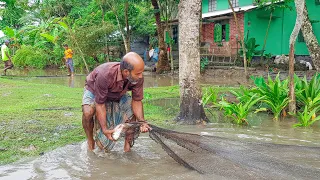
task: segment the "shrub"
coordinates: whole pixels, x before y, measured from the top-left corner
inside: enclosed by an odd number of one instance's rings
[[[47,54],[41,49],[36,48],[28,45],[24,45],[20,47],[22,48],[18,50],[17,51],[13,58],[13,63],[18,67],[32,67],[41,69],[45,67],[46,67],[48,59]]]

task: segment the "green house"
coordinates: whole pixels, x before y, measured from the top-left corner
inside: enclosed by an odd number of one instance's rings
[[[202,12],[203,22],[201,34],[201,41],[216,54],[215,52],[229,56],[237,53],[239,36],[232,13],[227,0],[202,0]],[[256,39],[256,43],[262,48],[270,17],[271,12],[263,8],[258,8],[256,5],[254,0],[231,0],[235,11],[237,15],[242,35],[246,37],[252,37]],[[289,39],[295,24],[296,13],[293,1],[290,6],[292,7],[291,9],[287,8],[279,8],[274,11],[271,20],[269,32],[265,49],[265,53],[270,53],[273,55],[289,54]],[[319,42],[320,42],[320,0],[306,0],[306,3],[310,19],[312,23],[313,30]],[[309,54],[301,32],[296,42],[295,51],[295,55],[309,55]]]

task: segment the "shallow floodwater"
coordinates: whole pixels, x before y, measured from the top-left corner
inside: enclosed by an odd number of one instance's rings
[[[149,138],[146,133],[138,138],[131,152],[127,153],[123,153],[122,149],[123,143],[121,141],[117,144],[112,152],[107,154],[102,152],[97,149],[93,152],[88,152],[86,142],[78,143],[65,146],[44,154],[44,155],[35,159],[28,159],[8,165],[0,166],[0,179],[6,179],[10,180],[15,179],[191,179],[233,179],[229,177],[222,177],[214,174],[204,175],[187,169],[177,163],[164,152],[161,147]],[[275,123],[262,117],[250,117],[253,118],[258,118],[256,125],[251,127],[240,127],[227,123],[212,123],[205,126],[178,126],[173,128],[178,131],[189,132],[197,134],[217,136],[235,140],[249,141],[252,142],[281,144],[305,146],[320,147],[320,135],[319,128],[311,129],[291,129],[292,121]],[[293,155],[290,161],[295,161],[303,165],[307,164],[320,174],[320,152],[318,151],[307,155],[313,159],[303,157],[301,152],[289,152]],[[222,167],[225,163],[221,162]]]
[[[93,152],[88,152],[86,142],[77,143],[58,148],[39,157],[26,159],[7,165],[0,166],[0,179],[65,179],[166,179],[188,179],[192,180],[205,179],[239,179],[228,175],[222,176],[215,174],[201,174],[187,169],[177,163],[162,150],[161,147],[148,137],[148,134],[143,134],[137,140],[131,152],[127,153],[123,153],[123,142],[121,141],[117,144],[111,153],[103,153],[97,149]],[[170,128],[178,131],[210,136],[216,136],[234,140],[263,143],[281,144],[308,147],[320,147],[320,123],[315,124],[312,128],[292,128],[295,120],[287,119],[276,122],[273,121],[271,116],[264,114],[254,114],[249,117],[250,127],[239,126],[224,122],[224,115],[215,111],[210,115],[211,123],[199,126],[174,126]],[[280,160],[293,162],[302,167],[306,166],[311,169],[320,177],[320,151],[311,151],[306,155],[299,151],[290,150],[290,157],[285,157]],[[54,76],[53,72],[48,72],[40,76],[52,76],[54,77],[39,77],[39,75],[21,74],[13,75],[31,82],[62,84],[70,87],[68,76]],[[145,74],[145,87],[151,87],[166,86],[178,84],[178,80],[170,76],[162,76],[150,74]],[[178,99],[168,99],[163,101],[149,102],[161,106],[178,106]],[[85,75],[76,75],[72,84],[73,87],[83,87]],[[270,154],[263,149],[260,150],[268,155],[281,156],[283,152],[277,152],[276,149]],[[214,83],[217,79],[213,80],[207,79],[202,81],[215,85],[222,85]],[[233,79],[225,81],[221,80],[222,83],[232,82]],[[221,161],[220,166],[224,166],[228,163]],[[266,164],[266,166],[272,168],[272,164]],[[24,76],[33,76],[28,79]],[[240,148],[238,147],[224,147],[227,148]],[[286,172],[289,174],[294,172]]]
[[[82,88],[85,84],[86,74],[77,74],[73,77],[67,76],[65,70],[50,69],[44,70],[23,70],[15,69],[11,71],[8,71],[8,78],[14,78],[36,83],[58,84],[67,86],[72,87],[78,87]],[[160,75],[150,72],[144,72],[144,87],[151,87],[170,86],[179,84],[178,78],[178,74],[170,75]],[[209,84],[226,86],[239,86],[240,83],[248,83],[244,81],[241,81],[238,77],[236,78],[220,76],[215,78],[205,77],[201,77],[200,81],[203,84]]]

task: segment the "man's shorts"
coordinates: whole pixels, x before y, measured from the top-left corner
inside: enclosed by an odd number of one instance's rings
[[[122,123],[128,122],[135,121],[134,115],[133,115],[131,103],[132,99],[128,94],[124,94],[121,98],[120,101],[107,101],[106,103],[107,117],[107,125],[108,129],[112,129],[118,125]],[[98,121],[94,115],[94,138],[98,145],[107,151],[111,151],[115,144],[115,143],[107,138],[102,132],[102,130]],[[93,93],[86,89],[85,88],[82,103],[82,105],[90,105],[94,108],[95,100],[94,102],[95,97]],[[129,130],[126,134],[126,138],[129,139],[130,145],[132,146],[134,141],[139,135],[139,129],[131,129],[133,130]]]
[[[13,65],[11,61],[9,60],[7,60],[5,61],[4,62],[5,65],[4,68],[10,69],[14,66]],[[9,67],[10,68],[8,68],[8,67]]]

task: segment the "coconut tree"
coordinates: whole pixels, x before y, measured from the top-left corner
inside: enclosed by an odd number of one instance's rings
[[[200,75],[200,54],[199,47],[200,29],[201,7],[201,0],[180,0],[179,7],[179,29],[180,27],[179,36],[179,74],[180,96],[180,113],[177,120],[188,124],[193,124],[207,120],[201,100],[202,93],[201,88],[199,83]]]
[[[294,87],[294,53],[295,49],[294,48],[297,37],[301,28],[302,24],[304,21],[304,17],[303,13],[305,4],[305,0],[295,0],[295,6],[297,14],[296,21],[295,25],[290,37],[289,45],[290,49],[289,58],[289,112],[296,113],[296,101]]]
[[[316,37],[313,31],[312,24],[308,15],[308,11],[307,8],[306,3],[305,3],[303,11],[304,20],[301,28],[309,53],[313,61],[315,67],[317,71],[320,71],[320,47]]]

